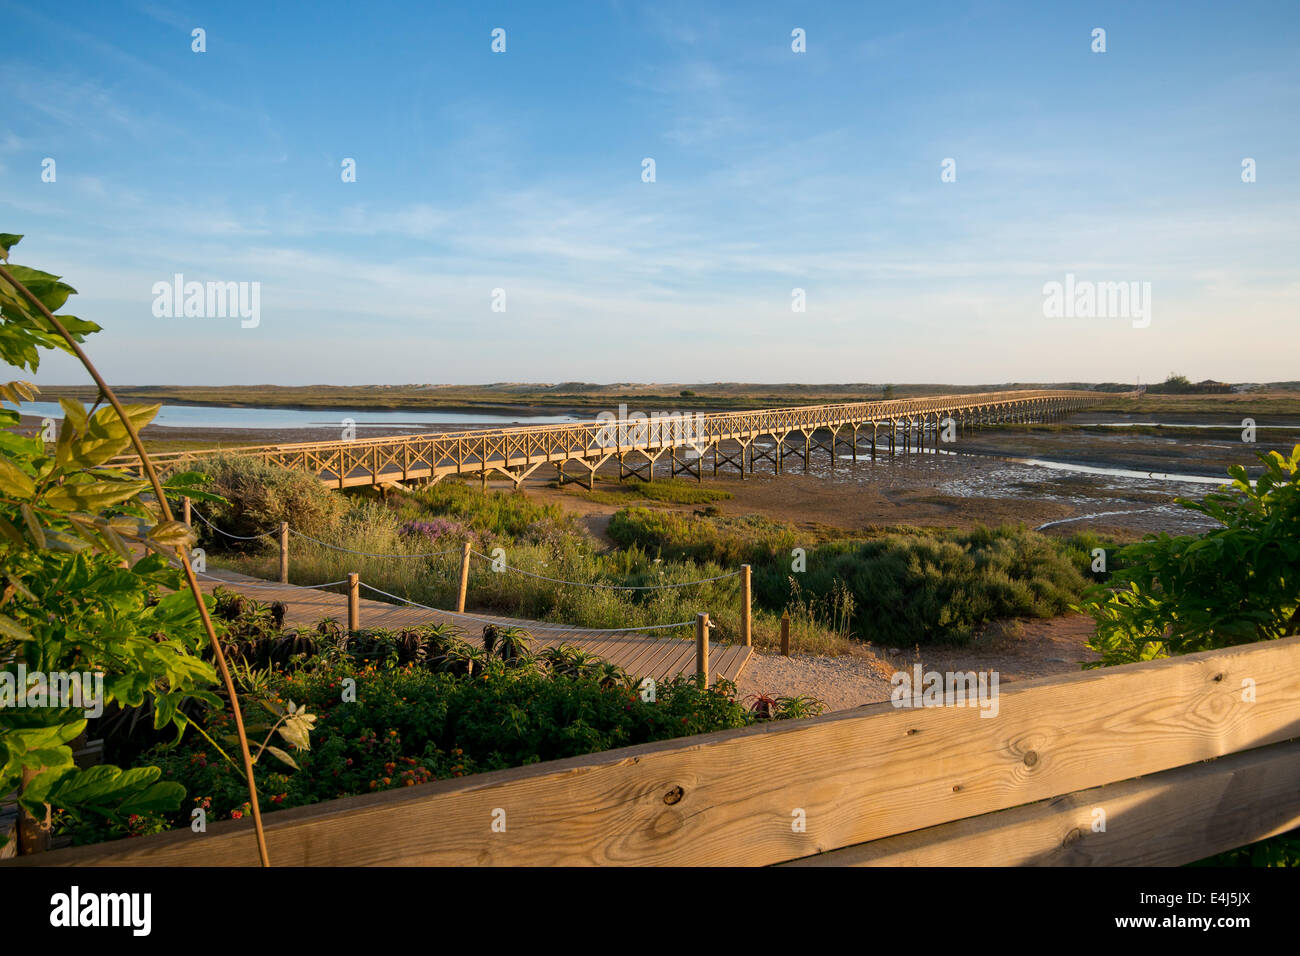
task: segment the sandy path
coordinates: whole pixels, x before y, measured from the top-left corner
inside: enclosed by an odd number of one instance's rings
[[[859,654],[836,657],[755,653],[736,684],[740,698],[756,694],[776,696],[810,695],[825,702],[827,713],[890,699],[890,676],[897,671],[910,671],[915,662],[921,663],[923,671],[997,671],[1001,683],[1061,673],[1076,673],[1084,661],[1097,659],[1084,645],[1094,632],[1093,620],[1081,615],[1068,615],[1061,618],[1015,622],[977,639],[971,648],[865,648]]]

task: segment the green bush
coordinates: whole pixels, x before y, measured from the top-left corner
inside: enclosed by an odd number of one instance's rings
[[[795,530],[789,526],[757,515],[701,517],[637,507],[624,509],[612,516],[608,529],[609,536],[624,548],[637,547],[665,558],[701,561],[733,568],[743,563],[755,565],[788,557],[796,542]]]
[[[645,702],[628,681],[602,679],[606,672],[594,667],[577,674],[548,671],[539,664],[513,667],[494,659],[470,676],[421,667],[362,664],[355,660],[320,657],[293,673],[269,671],[261,687],[271,701],[293,703],[317,716],[310,749],[294,752],[297,771],[264,757],[255,765],[264,810],[272,810],[632,745],[748,725],[756,716],[735,698],[734,686],[723,680],[706,690],[687,677],[657,683],[655,702]],[[162,816],[167,827],[188,826],[190,809],[204,808],[209,820],[238,818],[248,812],[241,774],[201,735],[193,734],[176,746],[159,746],[147,755],[163,768],[163,779],[183,784],[188,794],[180,812]],[[214,710],[205,720],[207,735],[218,741],[229,729],[229,714]],[[343,702],[341,689],[347,679],[355,680],[355,701]],[[106,834],[82,830],[78,840],[101,838]]]
[[[1288,458],[1274,451],[1260,457],[1266,469],[1253,486],[1241,465],[1228,469],[1234,481],[1225,490],[1207,495],[1202,501],[1177,499],[1182,506],[1217,519],[1223,526],[1199,536],[1152,536],[1119,552],[1124,566],[1115,572],[1109,585],[1090,588],[1079,607],[1097,620],[1097,634],[1090,646],[1103,656],[1098,667],[1283,637],[1296,632],[1300,617],[1300,444]]]
[[[1002,618],[1026,616],[1049,617],[1064,612],[1085,586],[1085,580],[1068,553],[1053,540],[1022,528],[1004,527],[943,535],[890,535],[859,542],[832,542],[808,551],[806,571],[796,577],[800,590],[807,595],[831,597],[839,587],[848,587],[857,615],[853,629],[857,636],[883,644],[961,643],[970,639],[980,625]],[[755,591],[764,603],[782,602],[788,597],[793,577],[785,564],[755,569]]]
[[[295,530],[312,535],[319,535],[340,519],[347,507],[346,499],[340,494],[325,487],[316,476],[302,470],[290,469],[247,456],[220,454],[204,460],[204,472],[213,479],[209,490],[224,497],[225,502],[211,504],[205,517],[227,534],[246,537],[277,529],[281,521],[287,521]],[[209,529],[207,533],[213,544],[231,547],[232,539],[213,534]]]
[[[850,605],[854,616],[852,633],[878,643],[905,644],[940,642],[961,643],[971,638],[979,626],[1000,618],[1023,616],[1047,617],[1062,613],[1082,594],[1090,561],[1091,537],[1067,545],[1021,527],[979,528],[963,533],[921,531],[888,534],[866,540],[834,541],[807,548],[804,572],[792,571],[792,550],[799,541],[792,527],[760,517],[691,517],[634,507],[613,515],[608,532],[617,543],[674,558],[714,562],[726,568],[751,563],[756,604],[778,612],[793,604],[806,607],[814,601],[826,609],[824,625],[840,626],[831,620]]]
[[[1080,607],[1097,621],[1097,633],[1088,646],[1101,655],[1101,662],[1087,666],[1109,666],[1285,637],[1300,630],[1300,448],[1298,444],[1288,458],[1276,452],[1259,455],[1265,470],[1253,486],[1243,466],[1230,467],[1231,485],[1200,500],[1177,499],[1180,505],[1217,519],[1222,526],[1199,536],[1151,536],[1119,553],[1123,563],[1108,585],[1090,587]],[[1293,831],[1200,861],[1199,866],[1300,866],[1300,831]]]

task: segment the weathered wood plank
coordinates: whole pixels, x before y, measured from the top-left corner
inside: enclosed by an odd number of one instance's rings
[[[1300,742],[1293,741],[1252,750],[1127,781],[1080,791],[1040,802],[845,848],[783,864],[794,866],[1174,866],[1192,862],[1287,831],[1300,825]]]
[[[1002,689],[997,717],[985,718],[977,707],[896,708],[886,702],[807,721],[782,722],[608,752],[276,813],[265,820],[271,858],[281,865],[384,864],[459,865],[707,864],[766,865],[938,825],[1300,737],[1300,637],[1013,684]],[[248,864],[257,860],[250,830],[240,821],[214,824],[205,835],[182,833],[51,853],[47,863],[186,865]],[[508,812],[507,833],[491,832],[492,810]],[[807,832],[794,832],[791,815],[798,808],[806,814]],[[1243,700],[1242,683],[1253,681],[1255,702]]]

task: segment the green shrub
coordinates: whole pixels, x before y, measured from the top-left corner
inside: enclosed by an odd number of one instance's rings
[[[317,477],[303,470],[289,469],[251,457],[232,454],[220,454],[204,460],[204,470],[212,479],[210,490],[226,499],[224,503],[211,504],[205,517],[227,534],[246,537],[277,529],[281,521],[287,521],[296,531],[318,536],[340,519],[347,507],[346,498],[323,485]],[[214,544],[228,547],[239,543],[208,529],[207,538]]]
[[[796,544],[796,534],[791,526],[756,515],[701,517],[637,507],[625,509],[612,516],[608,529],[610,537],[624,547],[637,547],[665,558],[705,561],[733,568],[745,562],[753,565],[783,559],[787,561],[791,550]]]
[[[1300,630],[1300,448],[1298,444],[1288,458],[1276,452],[1259,455],[1265,470],[1253,486],[1243,466],[1230,467],[1231,485],[1200,500],[1176,499],[1180,505],[1217,519],[1223,526],[1198,536],[1151,536],[1120,551],[1123,566],[1108,585],[1090,588],[1079,608],[1095,618],[1098,632],[1088,646],[1102,656],[1094,667],[1141,661],[1289,636]],[[1300,829],[1202,860],[1197,866],[1300,866]]]
[[[755,718],[748,708],[735,699],[735,686],[723,680],[706,690],[687,677],[657,683],[655,702],[645,702],[628,681],[609,682],[597,667],[575,674],[552,672],[533,664],[514,668],[497,659],[469,676],[414,666],[363,665],[354,660],[320,657],[295,673],[269,672],[264,688],[272,700],[291,701],[318,717],[309,750],[295,752],[296,772],[275,761],[257,761],[256,772],[266,811],[601,751],[629,745],[745,726]],[[163,768],[163,779],[181,783],[189,794],[180,812],[164,817],[170,827],[188,826],[190,808],[202,807],[212,821],[247,814],[242,777],[203,736],[194,734],[175,747],[158,747],[148,755]],[[213,711],[206,720],[208,736],[219,740],[229,725],[225,711]],[[355,702],[343,702],[340,689],[346,679],[356,680]],[[104,835],[83,831],[81,840]]]
[[[1152,536],[1119,552],[1124,565],[1109,585],[1090,588],[1079,608],[1097,620],[1098,632],[1090,646],[1103,656],[1099,666],[1144,660],[1282,637],[1296,632],[1300,622],[1300,444],[1288,458],[1276,452],[1259,455],[1266,469],[1253,486],[1241,465],[1229,469],[1233,484],[1200,500],[1177,499],[1182,506],[1217,519],[1223,526],[1199,536]]]
[[[796,578],[802,594],[830,599],[847,586],[856,616],[853,631],[857,636],[878,643],[900,645],[937,642],[960,643],[970,639],[980,625],[1002,618],[1026,616],[1047,617],[1064,612],[1083,590],[1086,581],[1064,549],[1050,538],[1020,528],[1004,527],[943,535],[887,535],[869,540],[832,542],[807,551],[807,570]],[[790,596],[792,579],[788,563],[755,568],[754,585],[758,599],[769,605],[786,601]]]
[[[751,563],[756,604],[774,611],[790,608],[793,619],[837,632],[845,631],[845,618],[852,618],[852,634],[878,643],[903,644],[968,641],[980,625],[1002,618],[1022,616],[1049,617],[1063,612],[1080,596],[1091,557],[1081,541],[1072,547],[1021,527],[979,528],[963,533],[928,532],[892,533],[865,540],[839,540],[807,548],[804,572],[792,572],[791,552],[799,540],[792,527],[760,517],[692,517],[632,507],[612,516],[608,534],[621,544],[670,557],[715,562],[724,568]]]

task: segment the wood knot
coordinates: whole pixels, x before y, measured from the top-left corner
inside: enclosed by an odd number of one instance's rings
[[[1038,763],[1039,759],[1037,752],[1033,750],[1030,750],[1025,753],[1023,760],[1024,764],[1028,767],[1033,767]]]
[[[679,786],[675,786],[666,793],[663,798],[664,803],[670,805],[676,804],[683,798],[684,794],[683,788]]]
[[[1213,680],[1216,682],[1220,682],[1224,679],[1225,675],[1223,673],[1219,673],[1214,676]]]
[[[1082,839],[1084,835],[1083,829],[1075,827],[1066,834],[1062,842],[1062,847],[1068,847]]]

